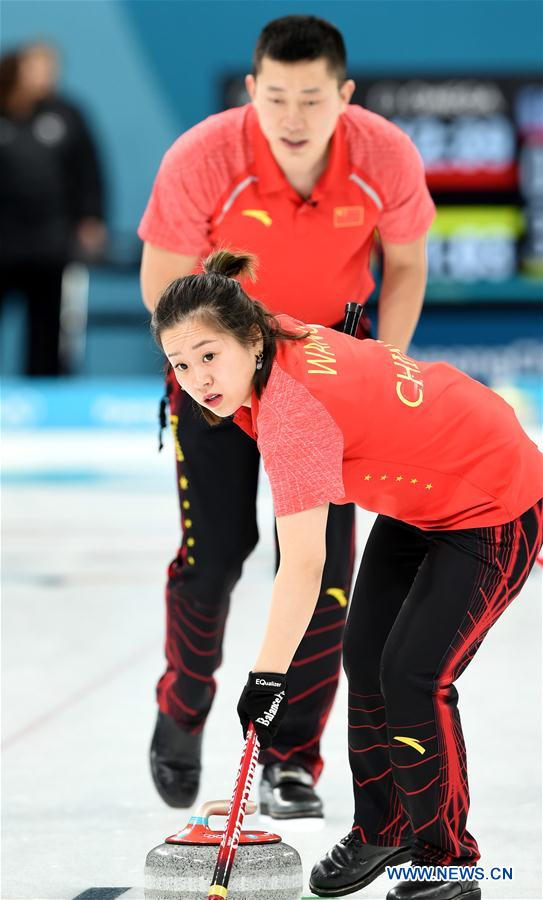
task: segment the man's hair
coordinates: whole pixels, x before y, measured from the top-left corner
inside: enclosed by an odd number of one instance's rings
[[[258,75],[264,57],[286,63],[292,63],[323,58],[326,60],[329,69],[342,83],[346,78],[346,51],[343,38],[339,30],[328,21],[314,16],[290,15],[270,21],[263,29],[258,38],[253,57],[253,75]]]

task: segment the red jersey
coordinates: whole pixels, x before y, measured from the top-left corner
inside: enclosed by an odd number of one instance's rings
[[[203,256],[219,245],[252,252],[260,259],[256,284],[245,285],[272,311],[330,324],[342,321],[346,301],[365,301],[375,286],[368,267],[375,229],[385,241],[404,244],[425,235],[436,213],[427,189],[422,161],[413,143],[403,131],[380,116],[353,104],[340,117],[332,139],[328,166],[308,199],[304,200],[287,181],[261,131],[254,108],[250,104],[211,116],[182,135],[165,155],[138,232],[144,241],[179,254]]]
[[[277,317],[286,330],[310,330],[310,337],[300,341],[280,341],[271,374],[260,401],[253,393],[251,410],[240,407],[233,420],[257,441],[270,482],[276,516],[288,515],[329,502],[342,504],[349,502],[427,530],[457,529],[500,525],[515,519],[543,496],[543,455],[523,431],[512,408],[501,397],[448,364],[417,362],[388,344],[371,340],[361,341],[323,326],[306,326],[287,316]]]

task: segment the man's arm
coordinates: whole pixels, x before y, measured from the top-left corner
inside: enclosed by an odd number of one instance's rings
[[[382,241],[384,268],[378,308],[378,339],[390,344],[405,352],[408,347],[420,316],[425,294],[427,271],[426,248],[426,235],[414,241],[402,244]]]
[[[198,260],[198,256],[188,256],[174,253],[145,242],[143,248],[140,275],[140,282],[143,301],[148,310],[152,313],[163,291],[172,281],[192,273]]]

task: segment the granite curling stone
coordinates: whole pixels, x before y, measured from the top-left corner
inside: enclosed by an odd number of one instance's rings
[[[207,900],[223,832],[211,830],[208,825],[211,815],[228,815],[229,800],[205,802],[190,820],[185,828],[148,853],[145,866],[145,900]],[[227,890],[228,900],[300,900],[303,887],[302,861],[297,851],[283,842],[279,835],[267,832],[242,830]],[[256,812],[256,804],[248,802],[246,814]]]

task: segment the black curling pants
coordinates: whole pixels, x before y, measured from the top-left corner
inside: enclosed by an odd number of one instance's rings
[[[64,264],[38,265],[30,264],[0,268],[0,304],[4,297],[12,293],[24,295],[27,303],[27,324],[25,374],[32,376],[55,376],[63,373],[59,347],[62,280]]]
[[[216,687],[214,674],[222,659],[222,642],[231,593],[241,574],[243,564],[257,543],[256,498],[260,455],[256,443],[229,419],[214,427],[207,424],[188,396],[170,379],[170,410],[177,462],[177,476],[182,522],[182,544],[170,567],[166,592],[167,612],[166,654],[167,667],[157,686],[158,706],[185,728],[194,731],[201,730],[211,707]],[[323,767],[319,742],[334,699],[340,671],[343,633],[354,560],[354,506],[330,506],[327,534],[327,556],[317,608],[289,670],[289,708],[273,747],[261,753],[260,762],[265,764],[284,761],[302,764],[317,779]],[[263,625],[267,616],[269,596],[255,596],[255,603],[261,605]]]
[[[520,591],[534,563],[542,541],[542,500],[511,523],[491,528],[426,532],[382,515],[377,518],[366,546],[354,591],[344,638],[344,664],[349,683],[349,756],[352,771],[355,807],[354,826],[359,828],[363,841],[389,847],[412,842],[415,861],[431,865],[472,864],[480,857],[476,841],[466,828],[469,796],[465,749],[454,683],[471,660],[493,624]]]

